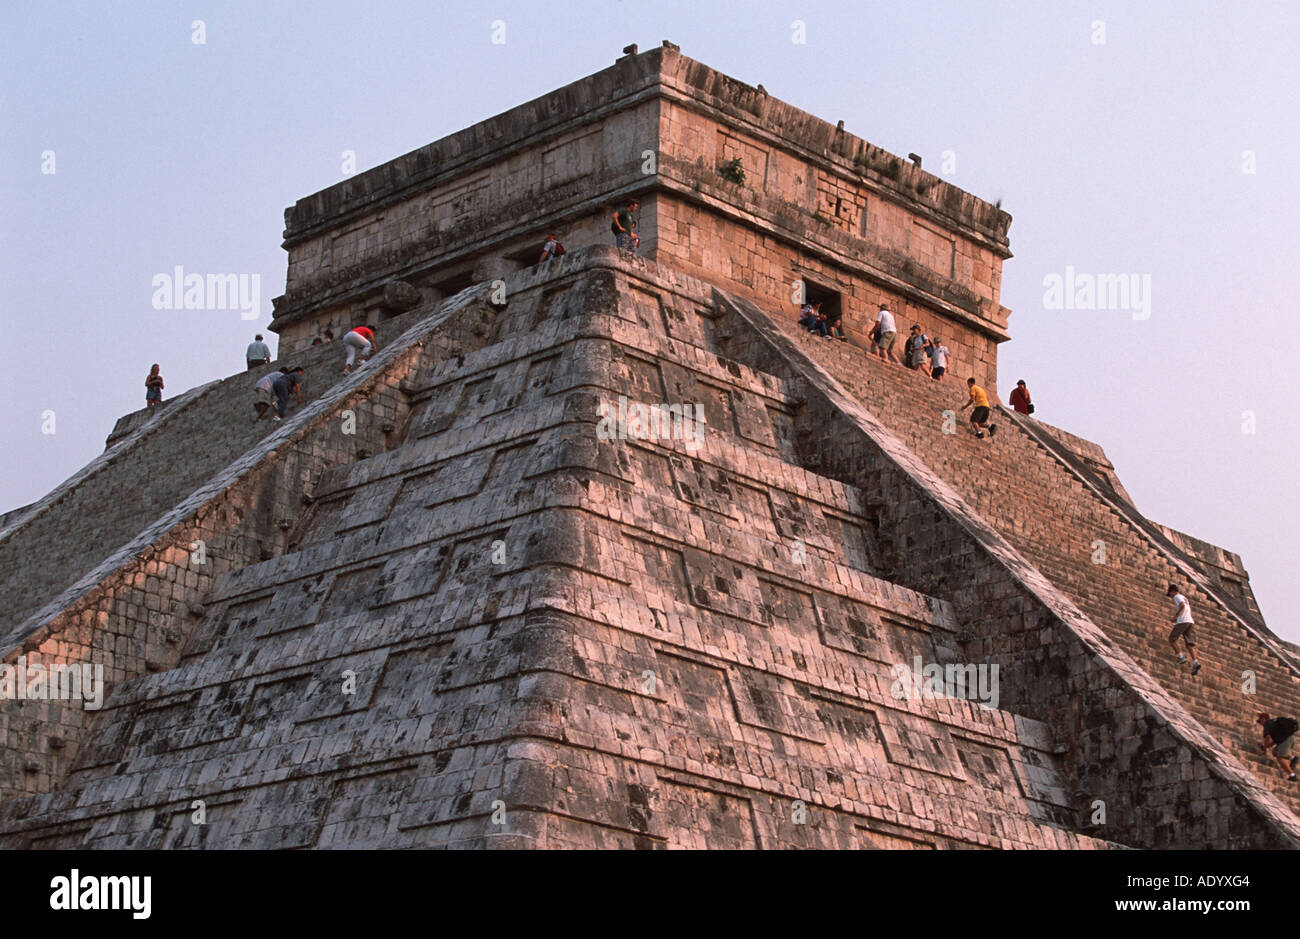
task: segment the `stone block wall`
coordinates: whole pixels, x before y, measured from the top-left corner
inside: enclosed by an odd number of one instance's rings
[[[888,304],[899,331],[894,351],[901,359],[903,342],[912,323],[920,323],[928,336],[939,336],[950,349],[950,367],[955,375],[973,376],[992,393],[997,385],[997,342],[985,333],[959,324],[901,285],[885,285],[854,272],[850,267],[834,263],[817,253],[800,250],[788,241],[765,234],[757,228],[740,226],[719,218],[707,209],[681,200],[661,196],[657,201],[657,260],[701,278],[709,279],[795,322],[799,313],[799,288],[839,293],[845,330],[863,347],[869,344],[868,336],[881,302]]]
[[[1267,763],[1236,742],[1230,726],[1240,718],[1219,689],[1219,681],[1231,685],[1232,668],[1218,675],[1208,698],[1172,697],[1120,649],[1139,651],[1125,641],[1113,606],[1102,619],[1106,632],[1079,609],[1097,595],[1063,571],[1050,581],[1002,538],[1002,531],[1021,548],[1021,533],[1052,516],[1020,501],[1020,510],[975,502],[982,515],[965,502],[981,491],[1001,493],[1018,502],[1025,492],[990,476],[989,461],[964,451],[957,463],[942,462],[939,477],[930,470],[943,417],[931,382],[894,365],[884,366],[870,392],[853,400],[810,363],[855,354],[817,339],[786,340],[762,312],[723,301],[724,309],[738,311],[727,323],[728,353],[765,371],[808,379],[808,406],[799,443],[800,459],[827,475],[860,486],[878,519],[877,533],[891,578],[952,602],[971,630],[964,649],[973,659],[1001,664],[1012,709],[1051,723],[1059,739],[1069,742],[1066,756],[1077,779],[1081,823],[1095,798],[1107,805],[1106,836],[1128,844],[1195,847],[1223,845],[1291,846],[1298,832],[1292,794],[1269,775]],[[1287,695],[1294,681],[1265,648],[1255,647],[1250,662],[1271,675],[1269,695]],[[1133,569],[1125,560],[1113,558],[1110,565],[1092,573],[1102,592],[1115,593],[1117,572]],[[1006,464],[1020,469],[1046,462],[1021,451]],[[853,371],[835,369],[841,381],[868,374],[869,365],[854,363]],[[1075,507],[1088,504],[1081,484],[1062,500]],[[1211,738],[1197,718],[1221,733]],[[909,435],[928,442],[908,448]],[[1256,775],[1249,774],[1233,757],[1246,761]],[[1184,709],[1183,701],[1195,708],[1195,718]]]
[[[21,655],[28,665],[100,665],[107,686],[174,666],[215,576],[281,552],[317,479],[330,466],[354,461],[388,449],[407,409],[400,381],[429,354],[442,358],[474,342],[464,319],[428,317],[421,328],[407,335],[384,354],[386,372],[362,371],[324,393],[324,360],[315,397],[295,416],[209,478],[190,482],[199,488],[159,515],[119,501],[118,524],[140,526],[128,540],[29,618],[13,620],[3,640],[3,662],[14,665]],[[75,758],[88,717],[81,701],[5,701],[0,717],[6,747],[0,766],[0,794],[45,792],[59,785]],[[133,450],[143,458],[172,462],[181,447],[210,455],[244,437],[251,412],[236,405],[252,403],[247,387],[256,376],[238,374],[210,391],[204,408],[195,403],[194,425],[159,425],[151,439],[136,441]],[[133,478],[134,466],[108,460],[93,481]],[[76,523],[61,505],[47,512],[48,520]],[[324,349],[332,373],[336,374],[338,349]],[[85,500],[90,481],[76,486],[69,495]],[[426,335],[435,325],[450,324],[441,336]],[[34,537],[32,527],[16,533]],[[482,321],[484,313],[467,304]],[[463,317],[464,302],[455,309]]]
[[[1214,736],[1223,675],[1209,668],[1210,709],[1140,667],[1120,622],[1098,623],[1068,566],[1046,577],[1024,534],[1039,530],[1034,510],[979,502],[968,484],[992,471],[971,449],[935,474],[928,411],[908,407],[911,374],[895,366],[865,407],[859,351],[790,333],[752,304],[671,269],[601,247],[506,277],[504,301],[491,306],[482,287],[444,305],[104,565],[82,592],[103,591],[106,622],[74,619],[92,607],[73,596],[62,628],[32,632],[23,649],[68,657],[114,654],[111,696],[91,727],[68,725],[59,757],[31,753],[47,791],[0,804],[0,844],[11,847],[992,847],[1296,847],[1300,830],[1292,812]],[[915,660],[1000,668],[1001,700],[986,708],[961,698],[912,699],[893,692],[894,667]],[[704,437],[608,435],[609,406],[618,400],[702,408]],[[226,565],[218,576],[174,582],[190,534],[206,523]],[[336,451],[343,410],[378,428],[382,442]],[[1012,436],[1020,466],[1066,472],[1027,437]],[[1083,519],[1093,497],[1067,474],[1065,504]],[[117,648],[123,625],[143,621],[143,645]],[[929,409],[951,390],[929,384],[918,399]],[[1229,641],[1225,625],[1208,615],[1216,640]]]
[[[569,247],[609,242],[609,216],[617,202],[646,182],[646,157],[657,148],[659,103],[653,91],[657,75],[652,57],[628,57],[618,65],[301,200],[286,212],[285,248],[290,252],[285,295],[277,299],[273,329],[280,333],[282,349],[296,350],[324,330],[383,318],[375,308],[379,286],[392,279],[404,279],[425,291],[425,300],[441,300],[450,282],[491,279],[535,263],[545,234],[554,230]],[[485,262],[494,262],[496,270],[474,272]]]
[[[906,195],[873,179],[874,174],[863,162],[845,161],[836,154],[809,153],[803,141],[780,138],[752,117],[743,122],[694,98],[667,99],[661,104],[661,150],[669,165],[688,164],[703,178],[724,179],[718,168],[733,159],[740,159],[746,171],[743,185],[742,208],[770,217],[796,212],[814,224],[808,241],[818,241],[818,226],[842,232],[863,243],[862,250],[876,249],[916,263],[928,271],[969,291],[997,323],[1002,259],[1007,255],[1005,236],[965,231],[942,211],[922,200],[914,189]],[[933,176],[917,185],[936,189],[948,185]]]
[[[9,846],[182,847],[401,846],[550,847],[1105,847],[1076,830],[1050,728],[1004,709],[894,697],[889,669],[914,657],[950,661],[964,625],[948,603],[885,580],[869,507],[858,490],[791,464],[802,403],[783,382],[718,356],[710,292],[691,278],[601,249],[507,280],[509,300],[483,349],[375,366],[387,384],[396,376],[408,410],[388,449],[325,468],[273,556],[232,567],[207,585],[197,619],[164,669],[120,680],[60,791],[0,805],[0,841]],[[622,397],[647,402],[701,405],[708,430],[698,448],[681,439],[601,439],[598,407]],[[204,804],[205,824],[192,823],[194,801]]]
[[[384,319],[376,298],[383,283],[398,278],[418,287],[430,303],[457,289],[533,264],[545,232],[554,230],[570,248],[609,242],[610,211],[631,195],[641,198],[642,255],[727,287],[762,303],[792,303],[793,282],[805,277],[842,294],[849,324],[864,335],[880,301],[890,302],[900,324],[916,321],[940,335],[979,379],[995,385],[997,343],[1005,340],[1008,312],[999,302],[1001,263],[1008,254],[1006,213],[838,128],[690,60],[670,45],[619,60],[616,66],[300,201],[286,213],[286,246],[290,255],[286,295],[277,299],[274,327],[285,350],[296,351],[321,332]],[[743,185],[725,181],[717,167],[736,158],[747,168]]]

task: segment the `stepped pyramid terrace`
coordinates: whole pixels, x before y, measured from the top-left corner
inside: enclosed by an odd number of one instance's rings
[[[274,304],[280,358],[120,419],[101,455],[38,502],[0,516],[0,659],[11,669],[102,666],[102,702],[37,694],[0,701],[0,846],[8,848],[1292,848],[1300,846],[1300,792],[1258,748],[1254,712],[1300,712],[1300,654],[1264,624],[1239,557],[1144,517],[1100,446],[994,403],[995,439],[976,439],[965,427],[966,376],[994,392],[1011,313],[999,300],[1011,216],[911,163],[689,58],[667,42],[581,80],[300,200],[285,213],[286,289]],[[870,355],[867,329],[879,303],[945,339],[952,367],[942,382]],[[297,362],[305,368],[304,402],[279,423],[249,421],[255,378]],[[1194,608],[1202,672],[1178,668],[1167,645],[1172,581]],[[378,353],[345,376],[341,344],[311,344],[364,322],[377,328]],[[844,313],[848,342],[827,340],[796,325],[801,295]],[[641,243],[635,252],[615,248],[610,214],[635,199]],[[568,251],[539,263],[543,237],[555,232]]]

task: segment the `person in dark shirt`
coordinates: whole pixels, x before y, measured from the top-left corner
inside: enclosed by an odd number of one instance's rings
[[[1257,723],[1261,726],[1263,737],[1260,750],[1266,754],[1271,746],[1278,763],[1291,781],[1296,781],[1295,764],[1296,757],[1292,755],[1297,729],[1300,729],[1300,722],[1293,718],[1283,717],[1271,718],[1267,712],[1260,712],[1257,716]]]
[[[612,217],[611,230],[615,236],[617,248],[630,251],[634,250],[639,243],[639,237],[636,233],[636,223],[635,214],[639,208],[638,202],[634,200],[627,204],[625,208],[617,210]]]
[[[801,308],[798,324],[811,332],[816,329],[819,318],[816,304],[805,302]]]
[[[304,369],[300,366],[280,368],[280,373],[290,376],[294,379],[294,385],[292,390],[296,397],[298,406],[301,406],[303,402],[302,389],[303,387],[302,380]]]
[[[829,324],[827,312],[823,311],[821,302],[813,304],[812,308],[813,316],[813,320],[810,326],[808,327],[811,332],[824,338],[829,338]]]
[[[829,336],[843,341],[847,341],[843,329],[843,317],[841,312],[837,310],[833,310],[826,315],[826,324]]]
[[[262,377],[255,385],[255,407],[257,411],[254,423],[260,420],[274,404],[276,411],[272,416],[272,421],[280,421],[285,415],[287,410],[289,394],[296,391],[301,404],[300,380],[303,371],[302,367],[294,367],[285,372],[272,372]]]
[[[145,382],[146,388],[146,407],[153,407],[161,403],[164,384],[163,378],[160,374],[160,368],[159,364],[153,364]]]

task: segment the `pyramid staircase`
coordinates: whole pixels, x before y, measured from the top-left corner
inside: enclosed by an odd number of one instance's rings
[[[966,412],[956,416],[956,433],[945,432],[945,412],[956,411],[966,402],[965,382],[959,370],[939,381],[872,356],[860,347],[813,337],[786,320],[785,331],[965,500],[1184,707],[1293,812],[1300,812],[1300,789],[1281,776],[1273,758],[1259,753],[1255,713],[1290,714],[1300,712],[1300,673],[1291,654],[1274,635],[1261,631],[1236,612],[1210,579],[1201,574],[1125,500],[1087,473],[1040,423],[1005,408],[995,408],[996,437],[980,440],[971,435]],[[1179,667],[1167,641],[1174,610],[1164,591],[1170,582],[1177,582],[1193,606],[1202,670],[1193,678],[1189,662]]]

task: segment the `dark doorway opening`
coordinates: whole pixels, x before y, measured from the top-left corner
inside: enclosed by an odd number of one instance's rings
[[[443,300],[473,285],[474,282],[471,271],[466,270],[461,273],[435,281],[429,285],[440,293]]]
[[[820,303],[822,312],[824,312],[832,322],[843,315],[842,296],[840,292],[826,286],[816,283],[804,278],[804,290],[805,302],[812,304]]]
[[[538,238],[535,244],[530,243],[527,247],[519,247],[502,255],[505,259],[517,265],[516,269],[524,269],[536,265],[539,261],[544,238]]]

